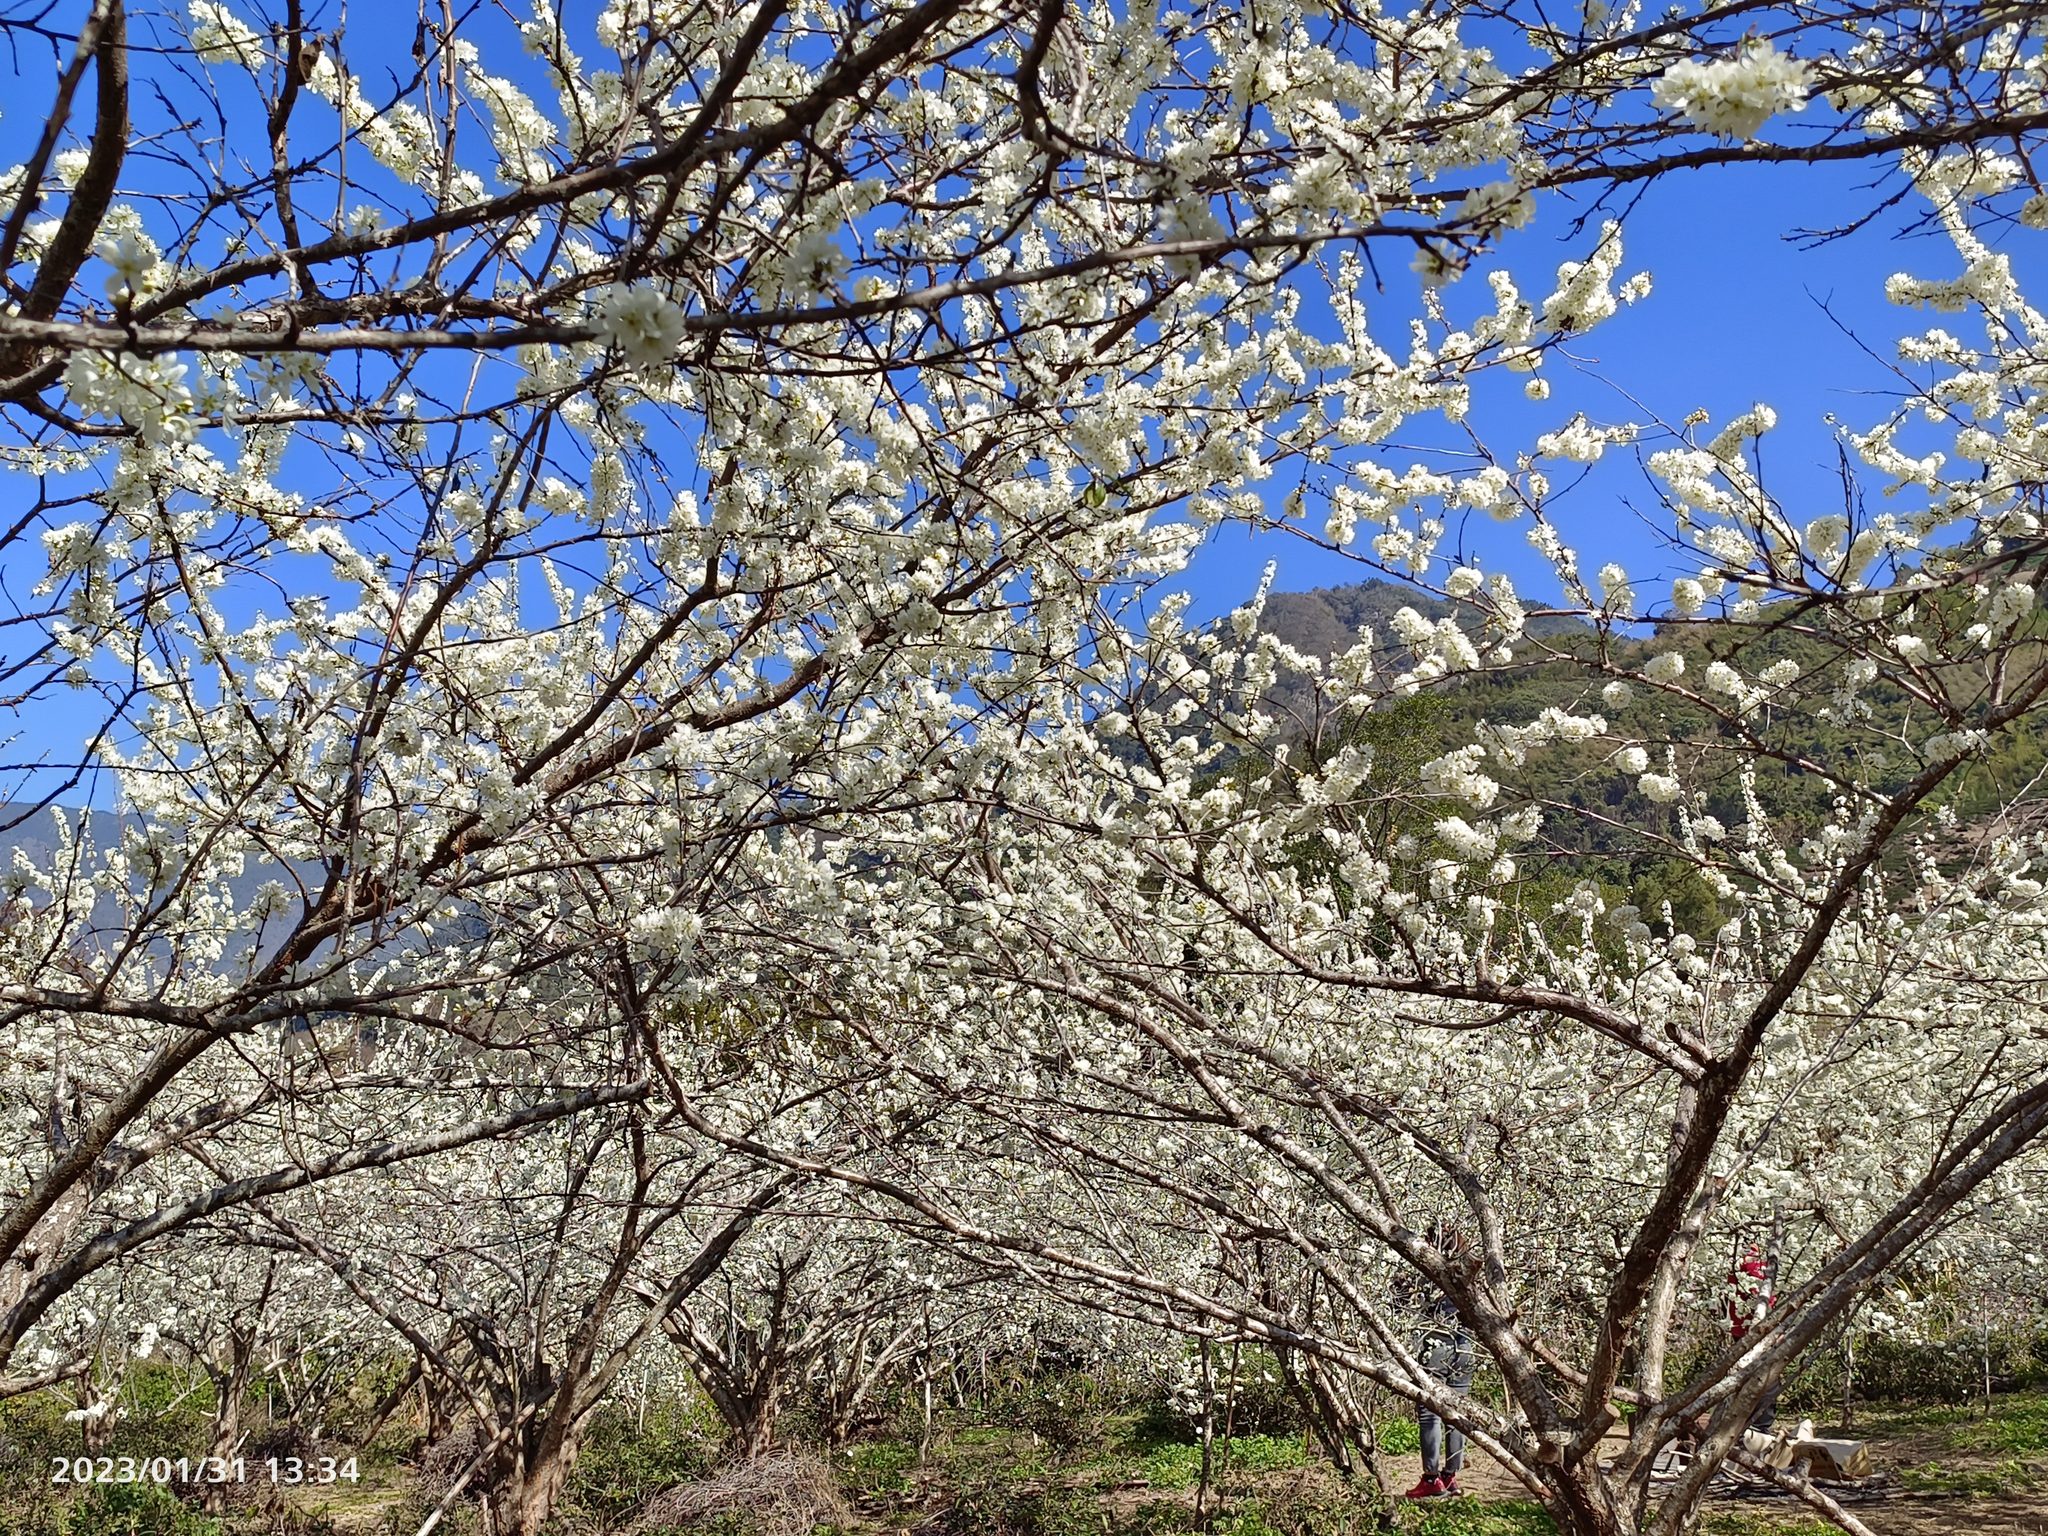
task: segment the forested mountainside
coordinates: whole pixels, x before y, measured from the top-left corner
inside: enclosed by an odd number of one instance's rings
[[[1580,619],[1533,615],[1510,663],[1451,677],[1335,730],[1314,720],[1313,690],[1299,679],[1283,679],[1266,698],[1269,707],[1292,716],[1310,763],[1348,742],[1368,741],[1388,769],[1408,768],[1551,708],[1625,723],[1633,741],[1648,742],[1653,772],[1674,762],[1685,783],[1708,786],[1700,811],[1728,830],[1743,825],[1745,769],[1764,808],[1814,831],[1867,795],[1894,792],[1922,768],[1927,739],[1967,727],[1997,683],[1981,669],[1899,666],[1846,689],[1843,659],[1789,602],[1740,625],[1703,616],[1634,635],[1600,631]],[[1612,743],[1597,737],[1551,750],[1524,769],[1493,765],[1506,790],[1560,810],[1546,819],[1545,858],[1531,876],[1541,897],[1594,879],[1610,901],[1636,904],[1653,923],[1667,900],[1677,928],[1702,935],[1725,915],[1683,858],[1658,852],[1656,838],[1679,836],[1680,805],[1648,801],[1634,773],[1616,765]],[[1405,606],[1431,622],[1455,615],[1476,631],[1479,612],[1391,582],[1378,581],[1267,597],[1261,627],[1297,651],[1327,662],[1369,629],[1383,665],[1398,665],[1406,650],[1395,636],[1395,615]],[[1935,798],[1953,812],[1953,838],[1918,852],[1943,864],[1968,857],[1983,841],[2048,815],[2041,787],[2048,743],[2037,724],[1990,734],[1979,757]],[[1711,695],[1703,680],[1714,661],[1731,661],[1747,676],[1784,662],[1786,680],[1733,731],[1708,708],[1633,680],[1659,652],[1684,658],[1683,687]],[[1427,836],[1436,813],[1420,806],[1388,814],[1388,836]],[[1930,607],[1923,624],[1941,654],[1970,622]],[[1932,702],[1945,697],[1954,717],[1939,719]],[[1902,847],[1888,861],[1896,869],[1912,856]]]

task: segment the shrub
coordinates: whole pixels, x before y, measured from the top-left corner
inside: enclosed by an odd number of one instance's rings
[[[1986,1353],[1994,1392],[2019,1391],[2048,1386],[2048,1333],[2031,1330],[1994,1331],[1987,1340],[1967,1328],[1940,1342],[1916,1342],[1880,1336],[1860,1340],[1855,1356],[1854,1397],[1859,1401],[1964,1403],[1981,1396]],[[1815,1352],[1798,1363],[1787,1382],[1785,1405],[1819,1413],[1840,1407],[1845,1369],[1839,1349]]]
[[[0,1509],[0,1536],[61,1536],[60,1516],[63,1512],[56,1500],[54,1491],[44,1478],[22,1484],[18,1479],[7,1478],[10,1496],[6,1507]]]
[[[63,1528],[65,1536],[224,1536],[224,1526],[183,1503],[167,1488],[151,1483],[122,1484],[96,1484],[69,1506]]]
[[[1106,1438],[1109,1416],[1122,1406],[1117,1394],[1093,1376],[1079,1371],[1044,1374],[1023,1385],[995,1406],[994,1421],[1036,1434],[1061,1456]]]
[[[1236,1387],[1229,1410],[1233,1431],[1240,1436],[1297,1434],[1305,1427],[1299,1403],[1287,1388],[1277,1362],[1267,1350],[1246,1349],[1239,1360]],[[1218,1426],[1222,1416],[1219,1404]]]
[[[1111,1527],[1110,1520],[1093,1497],[1076,1489],[1014,1489],[992,1484],[963,1490],[941,1518],[939,1528],[950,1536],[1103,1536]]]
[[[130,1363],[120,1394],[123,1415],[155,1423],[173,1418],[200,1434],[212,1415],[215,1394],[211,1385],[201,1372],[153,1358]]]
[[[1114,1536],[1196,1536],[1198,1529],[1193,1511],[1189,1505],[1177,1500],[1156,1500],[1134,1507],[1114,1527]]]
[[[1364,1484],[1344,1484],[1328,1480],[1302,1479],[1285,1489],[1238,1501],[1221,1511],[1209,1529],[1218,1536],[1371,1536],[1384,1529],[1383,1510],[1377,1491]]]

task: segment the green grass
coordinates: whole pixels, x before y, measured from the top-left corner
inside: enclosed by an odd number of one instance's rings
[[[1797,1514],[1726,1510],[1709,1510],[1701,1526],[1701,1536],[1838,1536],[1837,1528],[1816,1518]]]
[[[1306,1465],[1309,1459],[1300,1435],[1243,1435],[1232,1441],[1229,1448],[1230,1465],[1237,1471],[1260,1473],[1297,1468]]]
[[[1468,1498],[1420,1507],[1401,1525],[1406,1536],[1555,1536],[1555,1525],[1537,1502],[1526,1500],[1480,1501]],[[1701,1536],[1839,1536],[1833,1527],[1814,1518],[1788,1512],[1760,1512],[1710,1509],[1700,1528]]]
[[[934,1449],[934,1460],[947,1477],[967,1477],[1004,1483],[1038,1480],[1049,1474],[1056,1454],[1042,1441],[1034,1442],[1028,1433],[1011,1429],[992,1432],[965,1432],[940,1442]]]
[[[1412,1518],[1404,1521],[1401,1528],[1412,1536],[1554,1536],[1556,1527],[1538,1503],[1525,1500],[1481,1501],[1470,1497],[1426,1504],[1411,1511]]]
[[[2032,1427],[2033,1434],[2048,1431],[2048,1391],[2034,1390],[1995,1394],[1987,1417],[1981,1397],[1962,1402],[1860,1404],[1857,1411],[1857,1427],[1894,1430],[1951,1426],[1960,1432],[1968,1426],[2011,1424]]]
[[[967,1424],[954,1429],[947,1437],[951,1443],[963,1446],[992,1443],[1006,1438],[1011,1432],[1000,1427],[981,1424]]]
[[[1227,1474],[1259,1474],[1301,1467],[1308,1462],[1299,1436],[1290,1435],[1253,1435],[1215,1442],[1212,1448],[1212,1474],[1219,1478]],[[1198,1444],[1170,1442],[1149,1444],[1135,1456],[1115,1457],[1100,1465],[1113,1472],[1127,1465],[1154,1488],[1177,1490],[1195,1486],[1200,1477],[1201,1449]]]
[[[847,1447],[835,1461],[835,1471],[843,1489],[855,1499],[884,1500],[900,1498],[914,1491],[918,1458],[916,1447],[905,1441],[869,1441]]]
[[[1199,1479],[1201,1456],[1200,1447],[1181,1443],[1170,1443],[1153,1446],[1135,1459],[1137,1473],[1152,1487],[1171,1490],[1193,1487]],[[1110,1464],[1112,1468],[1123,1464],[1125,1458],[1114,1458]]]
[[[1994,1496],[2028,1491],[2041,1485],[2042,1479],[2033,1467],[2016,1459],[2008,1459],[1993,1466],[1948,1467],[1935,1463],[1901,1469],[1897,1477],[1900,1485],[1913,1493],[1976,1496]]]
[[[2048,1458],[2048,1393],[2034,1392],[1994,1396],[1988,1416],[1979,1404],[1957,1405],[1940,1404],[1874,1408],[1860,1415],[1856,1432],[1873,1438],[1932,1431],[1945,1449],[1965,1458],[1994,1457],[2008,1460]],[[1936,1468],[1917,1469],[1932,1475]]]
[[[1994,1400],[1993,1414],[1987,1419],[1979,1420],[1975,1442],[2006,1455],[2048,1454],[2048,1394]]]
[[[1420,1429],[1413,1417],[1385,1420],[1374,1427],[1380,1451],[1392,1455],[1418,1454],[1420,1448]]]

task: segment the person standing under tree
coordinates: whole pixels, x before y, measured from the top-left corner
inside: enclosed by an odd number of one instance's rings
[[[1470,1390],[1474,1371],[1474,1339],[1450,1298],[1434,1287],[1422,1291],[1421,1328],[1413,1353],[1434,1380],[1460,1396]],[[1421,1480],[1403,1496],[1412,1500],[1457,1496],[1463,1492],[1456,1479],[1462,1467],[1465,1439],[1463,1432],[1425,1404],[1416,1405],[1423,1467]],[[1470,1242],[1459,1228],[1441,1223],[1433,1237],[1448,1262],[1456,1263],[1469,1252]]]
[[[1739,1343],[1754,1324],[1761,1321],[1774,1303],[1775,1264],[1757,1244],[1751,1242],[1730,1272],[1727,1308],[1731,1341]],[[1782,1385],[1782,1380],[1773,1383],[1750,1418],[1747,1428],[1768,1433],[1775,1421],[1775,1408]]]
[[[1731,1342],[1739,1344],[1774,1308],[1780,1238],[1775,1224],[1767,1249],[1750,1242],[1730,1270],[1727,1310]],[[1777,1405],[1783,1385],[1782,1373],[1769,1386],[1747,1422],[1742,1443],[1746,1452],[1778,1470],[1792,1465],[1795,1444],[1812,1438],[1813,1420],[1804,1418],[1789,1434],[1774,1434]]]

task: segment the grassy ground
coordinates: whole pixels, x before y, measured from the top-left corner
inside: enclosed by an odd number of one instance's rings
[[[941,1420],[924,1457],[912,1439],[878,1435],[832,1453],[831,1466],[845,1505],[826,1528],[863,1536],[1172,1536],[1361,1536],[1378,1531],[1384,1500],[1372,1482],[1345,1483],[1294,1433],[1248,1433],[1214,1449],[1208,1488],[1201,1488],[1201,1448],[1169,1421],[1095,1406],[1080,1414],[1001,1413],[1002,1422]],[[144,1486],[94,1488],[84,1493],[49,1487],[46,1452],[77,1430],[9,1404],[0,1415],[0,1536],[411,1536],[433,1504],[412,1467],[387,1444],[359,1458],[359,1480],[322,1489],[249,1489],[221,1519],[207,1515],[161,1490]],[[1853,1428],[1891,1480],[1892,1497],[1858,1510],[1882,1536],[1918,1536],[1967,1531],[1972,1536],[2048,1536],[2048,1392],[1997,1397],[1987,1415],[1979,1408],[1865,1408]],[[593,1438],[557,1527],[562,1536],[597,1536],[626,1531],[649,1495],[705,1475],[715,1452],[715,1429],[690,1415],[657,1416],[644,1425],[621,1420]],[[1476,1463],[1465,1477],[1478,1496],[1391,1509],[1404,1536],[1541,1536],[1553,1529],[1541,1511],[1496,1470]],[[1818,1536],[1828,1529],[1787,1500],[1716,1503],[1707,1517],[1705,1536]],[[686,1536],[807,1536],[808,1523],[771,1531],[741,1507],[690,1527]],[[1387,1424],[1387,1481],[1398,1488],[1414,1478],[1412,1424]],[[441,1528],[454,1536],[475,1532],[474,1513],[458,1505]],[[139,1424],[127,1431],[144,1450],[151,1430]]]
[[[1201,1449],[1143,1419],[1110,1417],[1089,1442],[1060,1451],[1030,1431],[977,1424],[939,1436],[921,1468],[914,1447],[899,1440],[870,1440],[845,1452],[839,1471],[863,1531],[913,1530],[933,1536],[1165,1536],[1205,1529],[1228,1536],[1351,1536],[1377,1530],[1381,1502],[1375,1490],[1345,1485],[1293,1434],[1246,1436],[1216,1455],[1206,1528],[1194,1508]],[[2048,1536],[2048,1392],[1999,1396],[1988,1415],[1976,1408],[1864,1409],[1849,1433],[1868,1440],[1894,1491],[1882,1504],[1858,1506],[1884,1536],[1967,1531],[1974,1536]],[[1398,1528],[1409,1536],[1540,1536],[1554,1529],[1535,1502],[1516,1496],[1498,1470],[1476,1466],[1467,1478],[1482,1496],[1393,1509]],[[1789,1499],[1717,1501],[1707,1512],[1704,1536],[1821,1536],[1832,1529]],[[1412,1425],[1388,1424],[1388,1480],[1398,1487],[1414,1479]]]
[[[914,1447],[900,1440],[874,1439],[844,1452],[838,1470],[863,1532],[916,1531],[934,1536],[1175,1536],[1204,1529],[1228,1536],[1351,1536],[1377,1530],[1381,1501],[1373,1487],[1346,1486],[1296,1435],[1248,1435],[1216,1455],[1205,1527],[1195,1508],[1201,1449],[1143,1419],[1109,1416],[1090,1441],[1060,1451],[1031,1431],[975,1424],[940,1434],[921,1468]],[[1865,1410],[1852,1433],[1869,1440],[1895,1491],[1884,1504],[1861,1506],[1884,1536],[1963,1531],[1979,1536],[2048,1536],[2048,1393],[1999,1397],[1988,1416],[1975,1409]],[[1535,1502],[1514,1495],[1498,1470],[1476,1466],[1466,1480],[1482,1491],[1478,1497],[1393,1508],[1398,1528],[1410,1536],[1539,1536],[1554,1529]],[[1709,1507],[1704,1536],[1819,1536],[1832,1529],[1786,1499],[1727,1501]],[[1403,1487],[1419,1469],[1409,1454],[1388,1456],[1389,1481]],[[1410,1426],[1395,1423],[1386,1438],[1403,1452],[1413,1447]]]
[[[1888,1536],[1967,1531],[1973,1536],[2040,1536],[2048,1531],[2048,1392],[1996,1396],[1989,1406],[1882,1408],[1858,1411],[1854,1433],[1872,1441],[1878,1462],[1906,1497],[1886,1506],[1882,1520],[1872,1522]]]

